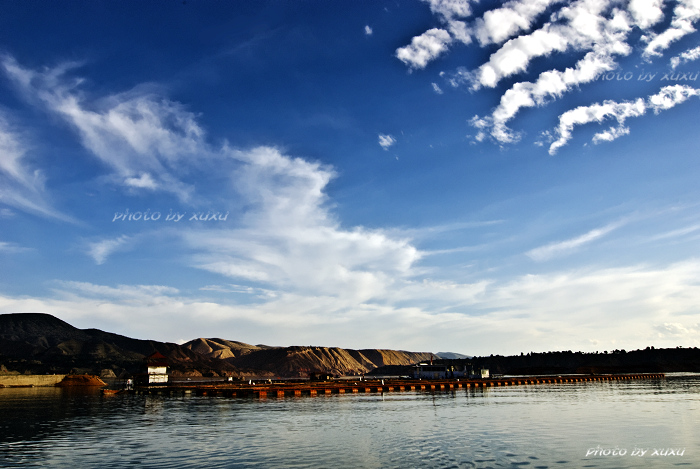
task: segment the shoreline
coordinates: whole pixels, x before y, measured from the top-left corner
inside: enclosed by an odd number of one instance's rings
[[[449,391],[464,389],[547,384],[562,384],[649,379],[665,379],[664,373],[636,373],[638,374],[545,376],[503,377],[483,379],[438,379],[434,380],[422,379],[402,379],[342,380],[311,382],[284,382],[216,383],[212,384],[176,383],[147,386],[137,386],[132,390],[122,390],[116,394],[172,395],[176,396],[185,395],[229,397],[253,397],[257,398],[278,397],[277,398],[342,394],[378,393],[410,391]]]

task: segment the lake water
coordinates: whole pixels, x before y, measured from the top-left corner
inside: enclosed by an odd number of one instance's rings
[[[401,392],[259,399],[214,397],[102,396],[98,393],[56,388],[28,388],[0,389],[0,467],[52,467],[245,468],[463,468],[512,467],[542,468],[595,467],[611,468],[700,466],[700,375],[667,375],[667,379],[533,385],[435,392]]]

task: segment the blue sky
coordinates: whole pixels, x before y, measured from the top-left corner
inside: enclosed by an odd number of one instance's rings
[[[275,345],[315,345],[489,354],[555,350],[603,350],[700,345],[700,167],[697,162],[700,58],[698,0],[609,0],[474,2],[459,0],[379,2],[7,2],[0,15],[0,312],[48,312],[79,327],[95,327],[135,337],[180,342],[203,336]]]

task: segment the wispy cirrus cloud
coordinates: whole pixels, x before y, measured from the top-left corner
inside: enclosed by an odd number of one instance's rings
[[[45,192],[45,175],[38,169],[32,168],[27,162],[26,156],[30,148],[17,131],[9,122],[6,116],[0,112],[0,202],[23,211],[40,215],[46,217],[72,222],[72,218],[52,207]]]
[[[131,190],[147,189],[173,193],[183,201],[190,200],[193,188],[180,179],[180,173],[194,162],[207,157],[208,149],[204,141],[204,133],[192,114],[179,104],[150,94],[133,91],[128,93],[116,94],[90,101],[80,89],[83,79],[70,77],[70,73],[78,64],[64,64],[55,68],[38,71],[22,67],[13,57],[5,56],[0,63],[5,72],[17,85],[29,100],[60,116],[76,130],[85,148],[113,170],[115,181]]]
[[[113,287],[86,282],[68,281],[57,281],[58,291],[78,293],[87,297],[92,297],[118,299],[124,301],[144,300],[150,298],[167,295],[175,295],[179,293],[178,289],[172,287],[160,285],[120,285]]]
[[[0,241],[0,253],[19,253],[28,251],[31,249],[24,247],[20,246],[15,243]]]
[[[700,224],[697,224],[682,228],[655,235],[650,238],[650,241],[654,241],[680,238],[692,233],[697,233],[700,229]]]
[[[132,243],[133,245],[134,237],[123,235],[113,239],[106,239],[88,243],[87,251],[89,256],[91,256],[98,265],[104,264],[108,257],[115,252],[116,252],[128,249]]]
[[[555,242],[531,250],[526,253],[527,256],[536,261],[545,261],[555,257],[561,256],[574,251],[585,245],[601,238],[618,228],[622,226],[625,222],[614,222],[603,227],[594,229],[584,234],[567,240]]]

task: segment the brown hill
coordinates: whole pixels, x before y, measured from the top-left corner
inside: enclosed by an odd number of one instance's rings
[[[226,359],[235,358],[268,347],[262,346],[257,346],[235,341],[231,341],[217,338],[197,338],[182,345],[182,346],[202,355],[217,359]]]
[[[345,375],[364,374],[380,366],[389,365],[409,365],[425,360],[430,360],[432,354],[401,351],[372,349],[358,350],[325,347],[295,346],[294,347],[262,349],[227,360],[238,368],[263,370],[281,377],[306,377],[313,373],[326,373],[336,375]]]

